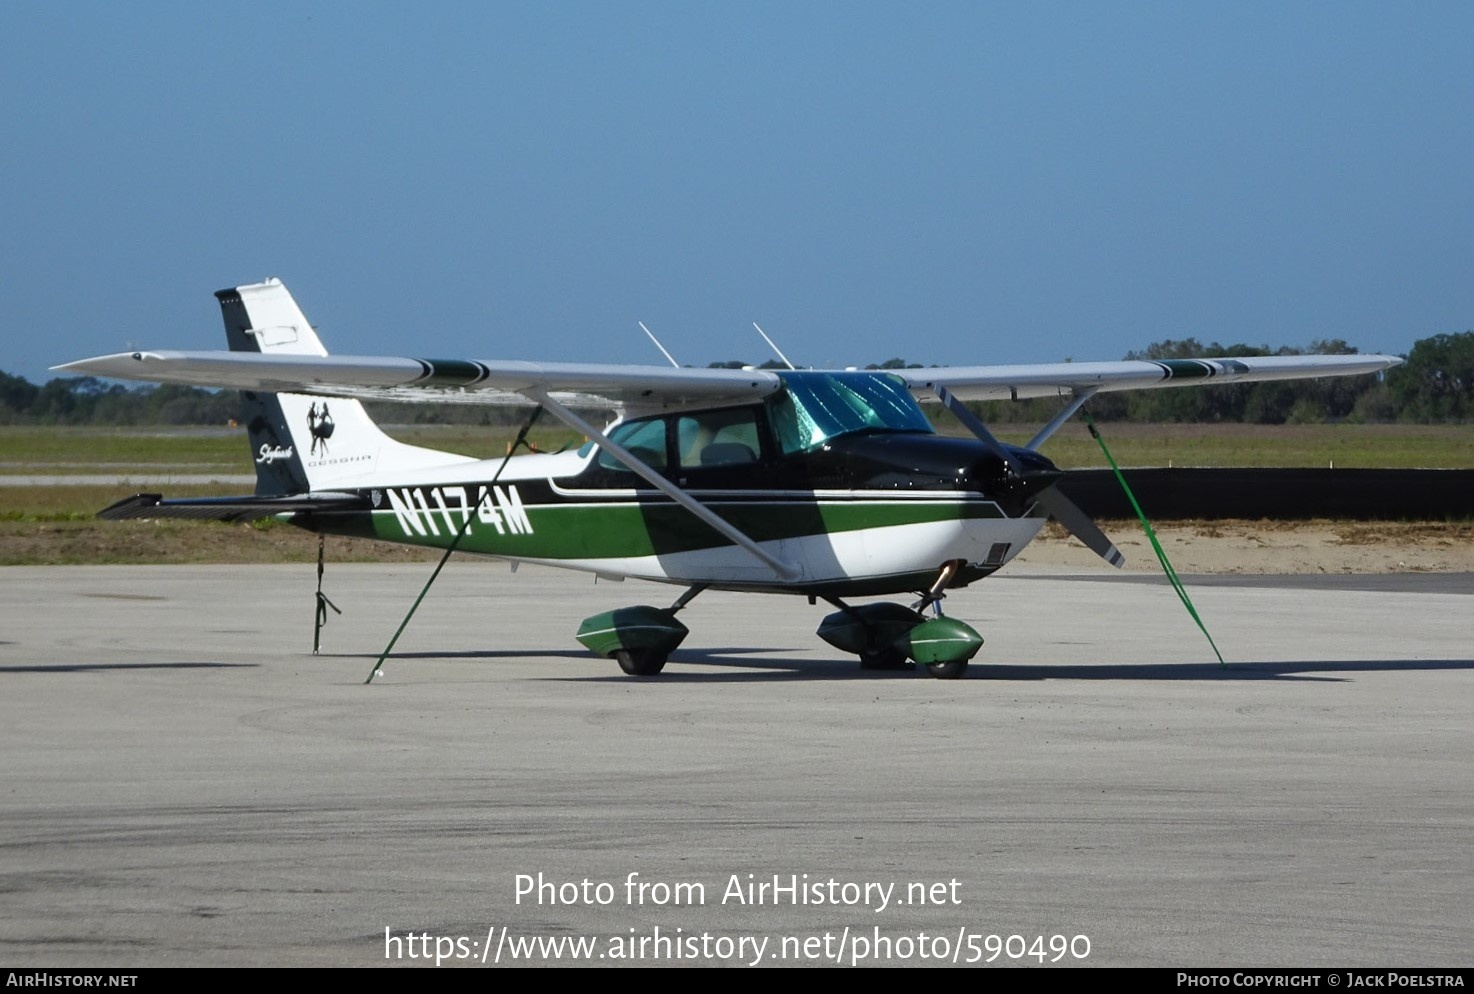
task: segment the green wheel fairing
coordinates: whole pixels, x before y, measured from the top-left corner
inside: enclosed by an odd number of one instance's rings
[[[816,632],[820,638],[841,651],[857,655],[892,649],[912,629],[925,622],[924,616],[902,605],[888,602],[858,605],[830,614],[823,619]]]
[[[968,624],[952,617],[936,617],[913,627],[903,638],[901,643],[909,656],[917,662],[927,665],[964,662],[971,659],[981,647],[984,641],[980,634]],[[960,675],[960,669],[953,673],[948,672],[950,676]]]
[[[617,652],[626,651],[649,653],[663,658],[680,645],[689,632],[670,610],[643,605],[605,612],[585,619],[575,636],[580,643],[598,655],[612,658]]]

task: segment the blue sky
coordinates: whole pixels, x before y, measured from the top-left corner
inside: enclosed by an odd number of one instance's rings
[[[0,80],[5,134],[0,142],[0,368],[41,382],[53,363],[132,348],[223,348],[214,289],[279,275],[337,353],[663,363],[635,324],[643,319],[683,363],[770,357],[749,323],[756,319],[795,361],[820,366],[890,359],[949,364],[1111,359],[1165,337],[1288,345],[1341,336],[1366,351],[1405,352],[1417,338],[1474,327],[1474,6],[1467,3],[467,3],[47,3],[13,0],[0,8]]]

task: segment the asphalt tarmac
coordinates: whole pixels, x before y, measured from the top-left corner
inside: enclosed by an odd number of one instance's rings
[[[4,568],[0,583],[0,959],[8,966],[383,965],[644,964],[1036,964],[1115,966],[1470,966],[1474,939],[1474,590],[1467,577],[1422,576],[1369,584],[1269,578],[1190,588],[1229,665],[1222,667],[1166,585],[1009,570],[947,600],[947,612],[975,624],[988,641],[965,681],[863,671],[812,634],[829,607],[794,598],[704,593],[680,615],[693,632],[660,678],[635,680],[572,640],[580,618],[619,605],[671,602],[677,589],[527,567],[452,561],[372,686],[362,683],[429,572],[429,565],[329,566],[324,590],[337,606],[312,657],[313,568],[302,566]]]

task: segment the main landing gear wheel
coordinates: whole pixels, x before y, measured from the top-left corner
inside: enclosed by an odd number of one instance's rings
[[[613,654],[624,673],[634,676],[654,676],[661,672],[667,660],[667,656],[653,649],[620,649]]]
[[[968,660],[963,659],[930,663],[926,664],[929,674],[933,677],[939,679],[959,679],[964,676],[968,667]]]

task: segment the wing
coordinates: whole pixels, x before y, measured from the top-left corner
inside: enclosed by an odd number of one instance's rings
[[[544,392],[566,404],[648,411],[695,404],[717,406],[755,401],[781,388],[781,376],[766,370],[697,369],[620,365],[204,351],[154,351],[113,354],[54,367],[60,372],[145,381],[345,397],[482,404],[530,402]],[[918,398],[932,399],[939,387],[964,400],[1016,399],[1108,391],[1356,375],[1381,371],[1401,363],[1401,358],[1381,355],[1334,355],[952,367],[894,370]]]
[[[781,389],[781,376],[767,370],[679,369],[663,366],[609,366],[592,363],[523,363],[519,361],[383,357],[379,355],[292,355],[256,352],[187,352],[155,351],[102,355],[55,367],[57,372],[171,383],[378,400],[427,401],[470,404],[530,403],[546,392],[566,404],[636,410],[659,410],[696,404],[708,406],[749,403]],[[1011,400],[1106,391],[1358,375],[1379,372],[1403,362],[1393,355],[1273,355],[1243,358],[1177,358],[1096,363],[1046,363],[1033,366],[944,366],[893,371],[919,399],[932,400],[940,387],[962,400]]]
[[[534,395],[546,392],[566,404],[637,409],[659,409],[696,404],[717,406],[755,401],[779,389],[782,381],[773,373],[760,370],[693,369],[646,366],[431,359],[335,355],[324,356],[224,351],[142,351],[91,358],[54,367],[59,372],[166,383],[371,399],[468,403],[534,403]]]
[[[919,399],[932,399],[939,387],[964,400],[1023,399],[1033,397],[1071,395],[1091,390],[1101,392],[1225,383],[1299,379],[1353,375],[1376,372],[1398,365],[1404,360],[1386,355],[1316,355],[1298,356],[1007,365],[894,370]]]

